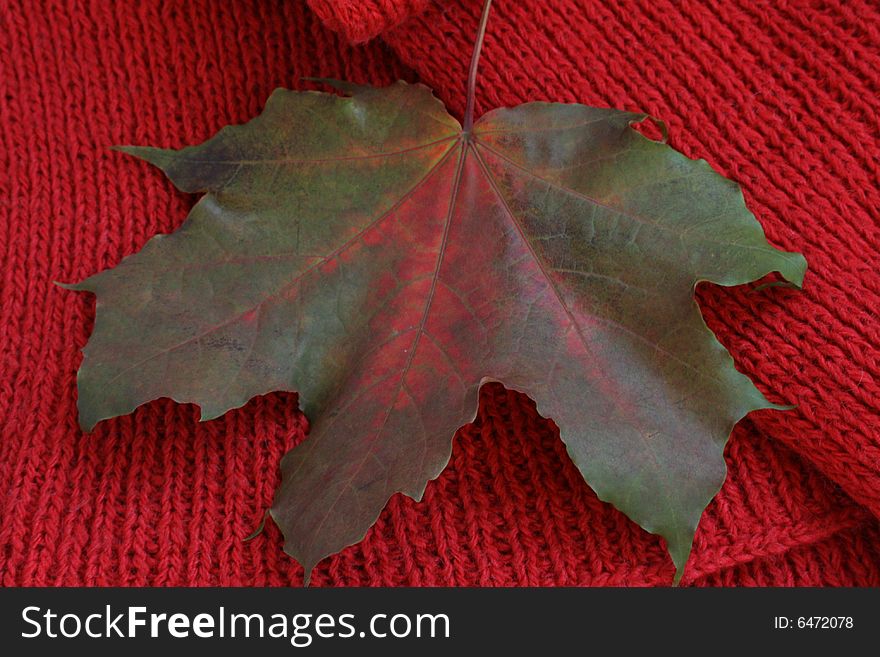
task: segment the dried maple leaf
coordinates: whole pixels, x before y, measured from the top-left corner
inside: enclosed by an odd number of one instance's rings
[[[98,295],[97,319],[78,378],[80,419],[85,429],[161,396],[200,405],[203,419],[212,419],[262,393],[295,389],[312,424],[311,436],[283,459],[283,480],[271,513],[286,537],[285,549],[310,572],[318,561],[360,540],[395,492],[417,498],[448,463],[454,431],[474,418],[479,386],[497,380],[534,398],[542,414],[555,420],[575,464],[594,491],[649,531],[664,537],[680,578],[701,513],[725,479],[724,446],[734,424],[751,410],[773,407],[735,365],[704,323],[693,295],[698,281],[737,286],[775,271],[799,286],[806,267],[802,256],[773,249],[732,181],[631,128],[647,115],[576,105],[535,103],[491,111],[472,125],[476,47],[464,130],[426,87],[400,82],[384,89],[332,82],[345,95],[277,90],[260,116],[243,126],[225,128],[204,144],[177,151],[135,147],[123,149],[160,167],[182,191],[205,193],[177,233],[155,236],[139,253],[73,287]]]

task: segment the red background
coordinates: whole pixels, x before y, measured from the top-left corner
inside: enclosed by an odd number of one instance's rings
[[[160,400],[84,434],[77,428],[75,374],[93,320],[94,299],[54,287],[51,281],[75,281],[119,262],[156,234],[180,225],[193,198],[178,194],[159,172],[107,148],[120,142],[175,147],[202,141],[224,125],[252,118],[275,86],[302,87],[301,76],[337,77],[380,85],[398,78],[424,81],[460,117],[466,68],[481,2],[474,0],[139,0],[2,0],[0,6],[0,565],[2,585],[283,585],[301,582],[302,569],[282,553],[277,529],[243,544],[271,501],[282,454],[303,438],[307,425],[292,394],[269,394],[215,421],[198,424],[194,407]],[[878,67],[880,60],[880,8],[868,0],[829,2],[496,0],[483,55],[477,109],[548,99],[646,111],[667,121],[672,145],[691,157],[702,157],[738,183],[773,244],[804,253],[810,265],[804,291],[705,288],[699,294],[707,320],[744,370],[774,402],[798,404],[795,412],[757,412],[737,425],[728,447],[729,479],[701,521],[685,585],[880,585],[880,359],[880,219],[878,215]],[[459,432],[450,465],[419,504],[396,495],[364,541],[317,566],[314,585],[649,585],[670,583],[673,570],[660,542],[595,497],[565,455],[554,424],[537,416],[529,399],[494,386],[484,391],[477,423]]]

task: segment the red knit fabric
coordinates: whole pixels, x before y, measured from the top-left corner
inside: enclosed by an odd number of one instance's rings
[[[316,14],[329,28],[342,33],[351,43],[358,44],[366,42],[388,29],[396,26],[406,19],[417,14],[426,7],[428,0],[307,0],[310,6]]]
[[[272,499],[282,453],[304,438],[307,425],[292,394],[268,394],[217,420],[199,424],[195,408],[160,399],[85,436],[77,427],[75,376],[94,315],[94,300],[53,286],[52,280],[74,281],[117,263],[157,233],[177,228],[193,202],[148,166],[107,149],[114,143],[178,146],[202,141],[222,126],[254,117],[274,86],[301,87],[304,75],[385,84],[399,77],[426,82],[460,116],[465,77],[480,1],[446,0],[421,8],[403,0],[360,2],[297,0],[143,0],[133,3],[75,0],[15,0],[0,4],[0,290],[0,585],[299,585],[303,570],[283,553],[276,528],[244,544]],[[477,110],[547,98],[648,111],[670,123],[670,143],[692,157],[703,157],[738,182],[773,243],[805,253],[811,267],[804,291],[702,288],[699,295],[707,320],[738,363],[774,401],[799,405],[795,412],[756,412],[737,426],[727,450],[730,477],[700,523],[685,585],[880,585],[880,325],[880,232],[878,178],[880,11],[871,2],[601,2],[590,0],[496,0],[481,66]],[[540,418],[527,398],[494,385],[484,390],[477,422],[458,433],[450,466],[418,503],[396,495],[364,541],[317,566],[314,585],[661,585],[670,583],[673,569],[660,541],[596,498],[568,459],[554,423]],[[352,48],[323,26],[319,16],[354,42],[381,31],[378,41]],[[340,10],[344,6],[381,7],[379,18]],[[389,31],[388,27],[419,8],[412,19]]]

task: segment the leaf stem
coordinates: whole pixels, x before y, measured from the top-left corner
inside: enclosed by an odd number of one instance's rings
[[[479,25],[470,65],[467,86],[467,103],[465,112],[463,133],[468,136],[473,128],[473,118],[478,64],[491,6],[491,0],[485,0]]]

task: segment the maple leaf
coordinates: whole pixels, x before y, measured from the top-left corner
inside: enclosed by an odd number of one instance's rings
[[[701,513],[725,480],[724,446],[734,424],[752,409],[774,408],[735,364],[705,324],[693,296],[698,281],[737,286],[775,271],[800,286],[806,266],[803,257],[771,248],[734,182],[631,128],[647,115],[573,104],[533,103],[491,111],[472,124],[476,47],[464,129],[426,87],[399,82],[383,89],[331,81],[344,95],[276,90],[261,115],[243,126],[227,127],[202,145],[176,150],[132,147],[122,149],[159,166],[182,191],[205,193],[178,232],[152,238],[139,253],[71,288],[97,294],[97,319],[78,378],[80,420],[85,429],[161,396],[200,405],[202,420],[214,418],[264,392],[296,390],[312,427],[309,439],[286,455],[272,516],[285,535],[285,549],[309,572],[320,560],[361,539],[394,493],[418,498],[449,461],[454,432],[475,417],[479,386],[491,380],[531,395],[543,416],[554,418],[572,459],[596,493],[650,532],[664,536],[680,579]]]

